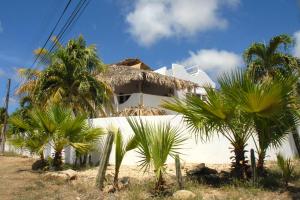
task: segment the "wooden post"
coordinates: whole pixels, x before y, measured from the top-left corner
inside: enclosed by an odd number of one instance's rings
[[[6,134],[7,128],[8,112],[9,96],[10,90],[11,80],[9,77],[7,84],[7,90],[5,102],[5,114],[4,119],[3,128],[1,136],[1,153],[4,153],[5,151]]]
[[[181,171],[180,159],[178,153],[175,157],[175,161],[176,173],[176,177],[179,188],[181,191],[183,188],[183,181]]]
[[[255,154],[254,149],[251,149],[250,152],[251,163],[252,175],[252,183],[254,187],[256,184],[257,178],[256,163]]]
[[[140,94],[140,98],[139,102],[140,106],[143,106],[144,105],[143,98],[142,84],[142,82],[139,82],[138,87],[139,92]]]
[[[109,131],[108,135],[107,136],[105,144],[102,152],[101,153],[100,161],[99,166],[98,173],[96,179],[96,184],[101,191],[103,188],[104,181],[107,167],[108,165],[109,159],[111,152],[114,139],[115,136],[113,132]]]

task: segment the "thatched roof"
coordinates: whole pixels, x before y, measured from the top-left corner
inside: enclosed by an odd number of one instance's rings
[[[162,115],[166,115],[166,111],[158,108],[149,107],[141,106],[135,106],[137,107],[132,107],[126,108],[122,111],[116,114],[119,116],[145,116]]]
[[[106,71],[102,73],[97,76],[98,79],[105,82],[111,86],[113,88],[127,84],[133,81],[143,81],[147,83],[154,84],[167,87],[169,88],[180,89],[192,89],[198,85],[192,82],[160,74],[153,71],[142,69],[138,69],[133,66],[130,66],[118,64],[113,64],[108,66]]]
[[[149,66],[144,63],[139,59],[135,58],[129,58],[127,59],[126,59],[115,64],[116,65],[130,66],[137,69],[149,70],[152,71],[152,70]]]

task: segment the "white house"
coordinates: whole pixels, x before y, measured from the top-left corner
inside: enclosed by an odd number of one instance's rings
[[[215,85],[204,72],[197,74],[189,74],[182,65],[174,65],[170,71],[164,68],[154,71],[148,66],[139,60],[137,59],[127,59],[118,63],[110,65],[104,73],[98,75],[97,78],[109,84],[113,91],[113,99],[110,99],[114,109],[108,113],[112,116],[145,115],[153,115],[174,114],[173,112],[160,108],[160,104],[165,100],[171,100],[172,97],[176,97],[183,98],[187,92],[192,93],[196,93],[200,95],[204,95],[204,91],[200,88],[206,84]]]

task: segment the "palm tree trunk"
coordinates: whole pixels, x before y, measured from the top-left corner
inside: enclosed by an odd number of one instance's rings
[[[53,165],[56,171],[57,170],[61,170],[62,168],[62,152],[60,151],[56,151],[54,157],[53,161]]]
[[[266,155],[266,151],[264,150],[262,150],[258,152],[258,156],[257,169],[258,175],[261,176],[264,174],[264,160]]]
[[[165,183],[164,179],[163,178],[161,171],[160,173],[157,180],[155,188],[155,190],[159,191],[163,191],[164,189],[164,187],[163,187]]]
[[[40,153],[40,160],[44,160],[44,153],[42,153],[44,152]]]
[[[233,150],[234,154],[234,161],[232,163],[232,172],[235,177],[240,178],[246,178],[247,163],[245,156],[245,152],[244,145],[241,145],[233,148],[235,149]]]
[[[117,189],[119,189],[118,180],[119,170],[120,169],[116,167],[115,169],[114,182],[114,187]]]

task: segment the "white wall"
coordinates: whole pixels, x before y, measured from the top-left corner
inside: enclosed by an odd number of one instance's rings
[[[211,87],[215,88],[216,85],[215,84],[205,72],[199,68],[195,67],[195,68],[197,71],[196,72],[192,74],[188,72],[187,71],[185,67],[185,66],[177,64],[172,64],[172,68],[170,69],[165,68],[167,67],[158,68],[160,69],[155,70],[155,72],[165,75],[170,76],[184,80],[193,82],[199,85],[200,86],[206,86],[210,85]],[[205,94],[205,92],[203,88],[197,88],[196,92],[199,94]]]
[[[134,107],[139,105],[140,103],[140,95],[142,94],[143,96],[143,102],[144,106],[148,107],[152,107],[162,109],[160,106],[164,99],[165,100],[172,100],[172,98],[168,97],[153,95],[147,94],[137,93],[133,93],[126,102],[123,103],[118,105],[118,111],[121,111],[127,108],[134,106]],[[165,110],[167,114],[173,114],[174,112],[167,110]]]
[[[172,126],[180,126],[183,134],[190,138],[188,139],[183,147],[182,153],[185,153],[181,157],[185,162],[190,163],[219,163],[219,164],[226,163],[230,163],[230,156],[232,156],[230,145],[226,139],[221,136],[213,138],[210,142],[202,143],[200,141],[196,144],[194,137],[188,132],[187,128],[182,121],[182,115],[168,115],[164,116],[146,116],[140,117],[144,120],[155,123],[164,122],[170,122]],[[130,127],[125,117],[113,117],[109,118],[99,118],[91,120],[93,126],[98,127],[106,127],[114,125],[120,128],[126,139],[133,134],[133,132]],[[290,135],[280,149],[268,149],[266,160],[276,160],[276,154],[279,152],[283,153],[286,157],[293,157],[295,152],[291,144],[294,141],[292,140]],[[128,165],[136,165],[139,159],[137,154],[134,150],[126,154],[124,159],[123,164]],[[255,148],[253,142],[250,140],[246,148],[249,152],[251,148]],[[99,158],[99,153],[94,153],[92,157],[95,163]],[[110,163],[114,164],[114,148],[110,158]],[[172,163],[173,161],[172,159],[167,162]],[[249,157],[249,153],[247,153],[248,159]]]

